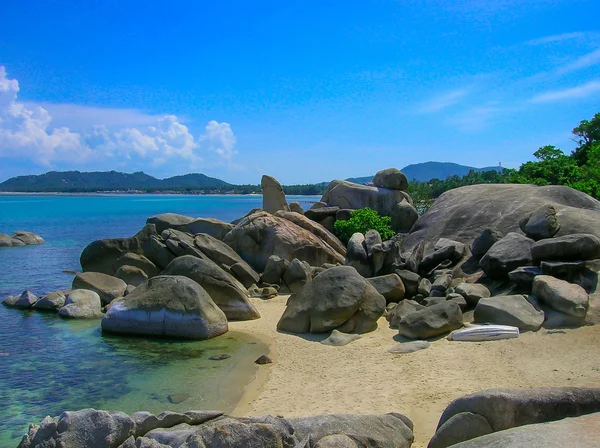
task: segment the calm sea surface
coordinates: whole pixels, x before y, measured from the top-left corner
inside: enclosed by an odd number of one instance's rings
[[[235,407],[244,387],[255,375],[254,359],[265,353],[266,346],[246,335],[232,332],[208,341],[187,342],[101,335],[99,321],[61,320],[56,314],[10,309],[0,305],[0,447],[15,447],[31,422],[39,423],[46,415],[57,416],[63,411],[89,407],[118,410],[130,413],[140,410],[159,412],[164,410],[217,409],[230,412]],[[228,221],[241,217],[251,209],[262,205],[262,196],[112,195],[0,196],[0,233],[12,234],[16,229],[39,233],[47,242],[41,245],[0,249],[0,300],[28,289],[38,295],[69,287],[73,277],[63,270],[79,270],[79,255],[85,246],[95,239],[133,236],[144,225],[147,217],[157,214],[171,212],[197,217],[213,217]],[[297,200],[306,208],[318,198],[313,196],[289,196],[288,201]],[[212,362],[209,357],[222,353],[230,354],[230,359]]]

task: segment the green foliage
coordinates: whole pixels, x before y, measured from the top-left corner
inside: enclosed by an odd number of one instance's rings
[[[334,225],[334,229],[335,233],[342,242],[347,243],[353,234],[357,232],[364,234],[371,229],[377,230],[384,241],[389,239],[394,236],[395,232],[391,229],[391,218],[387,216],[382,217],[376,211],[367,207],[362,209],[352,211],[349,220],[337,220]]]

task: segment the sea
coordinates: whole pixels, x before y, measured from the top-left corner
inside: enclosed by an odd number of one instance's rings
[[[214,409],[229,412],[235,408],[246,386],[255,378],[257,368],[253,361],[269,350],[265,344],[249,335],[232,331],[211,340],[197,342],[102,335],[99,320],[69,320],[60,318],[57,314],[11,309],[0,305],[0,447],[16,447],[31,423],[39,423],[46,415],[57,416],[63,411],[90,408],[121,411],[131,413],[142,410],[152,412]],[[10,234],[21,229],[43,236],[47,243],[31,246],[0,248],[0,302],[6,295],[16,295],[27,289],[37,295],[69,288],[75,271],[80,271],[79,256],[87,244],[98,239],[134,236],[149,216],[168,212],[197,217],[213,217],[229,222],[262,205],[262,195],[79,195],[25,195],[0,195],[0,233]],[[313,196],[288,196],[288,202],[298,201],[305,209],[320,198]],[[209,359],[222,354],[230,355],[222,360]]]

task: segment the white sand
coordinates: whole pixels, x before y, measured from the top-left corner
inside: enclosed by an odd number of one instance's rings
[[[251,333],[270,343],[274,364],[261,366],[257,380],[250,386],[234,414],[255,416],[271,414],[289,417],[334,413],[383,413],[395,411],[407,415],[415,424],[415,447],[424,447],[434,432],[443,409],[455,398],[484,389],[502,387],[518,387],[522,388],[576,386],[600,387],[600,325],[568,330],[541,330],[535,333],[524,333],[517,339],[481,343],[451,342],[443,338],[432,343],[429,349],[409,354],[393,355],[386,350],[395,344],[397,331],[390,329],[386,320],[381,317],[378,329],[345,346],[339,347],[327,346],[316,342],[326,337],[321,335],[299,336],[277,332],[276,325],[285,307],[286,295],[271,300],[251,299],[263,317],[254,321],[230,323],[230,329]]]

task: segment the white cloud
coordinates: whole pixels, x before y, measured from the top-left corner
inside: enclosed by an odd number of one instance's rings
[[[565,33],[534,39],[528,41],[524,44],[531,45],[543,45],[551,43],[555,43],[574,40],[581,40],[586,38],[587,34],[583,32],[573,32],[569,33]]]
[[[213,120],[208,123],[205,129],[206,133],[203,139],[207,141],[209,149],[220,155],[222,159],[229,163],[230,163],[233,157],[238,152],[234,149],[236,142],[236,138],[231,128],[230,124],[224,122],[220,123]]]
[[[433,113],[438,112],[446,108],[458,103],[468,93],[466,89],[458,89],[443,94],[433,98],[421,104],[418,112],[425,113]]]
[[[487,104],[487,105],[474,107],[455,115],[447,120],[447,123],[456,126],[461,130],[465,132],[474,132],[485,128],[492,119],[506,112],[508,110],[493,103]]]
[[[599,48],[582,56],[556,69],[556,75],[562,75],[591,67],[600,63],[600,48]]]
[[[561,90],[552,91],[536,95],[530,101],[533,103],[544,103],[565,100],[569,100],[583,98],[595,94],[596,92],[600,92],[600,80],[594,80],[580,86],[572,88]]]
[[[58,113],[62,122],[74,121],[82,128],[82,132],[73,132],[66,126],[52,128],[53,117],[47,109],[32,103],[25,104],[17,101],[19,85],[17,80],[8,79],[5,68],[0,65],[0,158],[28,160],[38,165],[49,167],[56,163],[81,164],[92,161],[96,164],[109,161],[121,167],[127,167],[129,163],[136,167],[149,165],[154,166],[162,165],[171,160],[185,162],[185,167],[196,169],[204,159],[200,156],[201,142],[205,144],[207,150],[215,153],[230,165],[235,152],[236,138],[229,124],[210,120],[202,136],[195,139],[188,127],[180,122],[175,115],[153,116],[130,109],[106,109],[72,105],[50,105],[51,110]],[[135,126],[123,126],[134,122]],[[121,126],[115,129],[118,122]]]

